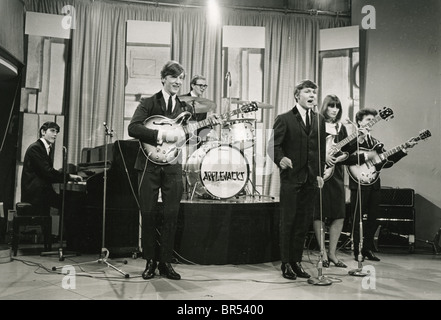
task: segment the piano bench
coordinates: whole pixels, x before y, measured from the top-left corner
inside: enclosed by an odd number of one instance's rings
[[[52,248],[52,237],[51,233],[52,225],[52,216],[39,216],[33,215],[32,209],[32,205],[30,203],[22,202],[17,202],[16,205],[16,211],[13,219],[13,223],[12,246],[13,256],[17,255],[19,240],[19,232],[20,226],[33,226],[37,225],[41,226],[44,237],[44,250],[49,252]]]

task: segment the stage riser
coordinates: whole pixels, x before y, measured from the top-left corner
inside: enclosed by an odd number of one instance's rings
[[[215,264],[250,264],[276,261],[280,259],[279,244],[279,224],[278,203],[221,203],[215,204],[193,203],[182,203],[181,207],[175,249],[182,261],[186,260],[198,264],[206,265]]]

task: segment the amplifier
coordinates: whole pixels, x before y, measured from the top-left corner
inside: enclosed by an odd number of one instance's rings
[[[410,207],[414,207],[414,190],[409,188],[382,188],[380,193],[381,197],[380,204],[382,206],[389,206]]]
[[[378,232],[379,231],[377,243],[377,247],[403,247],[408,248],[409,252],[414,252],[415,234],[415,209],[411,207],[401,206],[381,206],[377,222],[379,226]]]

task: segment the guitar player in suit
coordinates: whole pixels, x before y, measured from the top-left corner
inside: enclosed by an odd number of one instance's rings
[[[181,153],[172,163],[158,164],[151,161],[140,147],[135,163],[135,168],[138,172],[138,189],[142,218],[142,254],[147,263],[142,275],[143,279],[150,279],[154,277],[157,266],[160,274],[170,279],[178,280],[182,277],[174,269],[171,264],[172,260],[179,207],[183,192],[182,169]],[[175,61],[169,61],[163,67],[160,74],[163,89],[150,97],[142,99],[135,111],[128,127],[128,132],[130,136],[137,139],[141,142],[154,146],[158,146],[165,142],[182,143],[186,139],[181,130],[152,129],[145,126],[144,121],[148,118],[155,115],[164,116],[173,119],[186,110],[193,114],[192,107],[180,101],[177,94],[181,87],[185,78],[185,71],[181,64]],[[163,205],[162,224],[155,220],[159,193],[160,189]],[[159,243],[159,248],[155,246],[157,239]],[[214,115],[212,121],[218,121]]]
[[[298,278],[309,278],[310,276],[303,268],[301,264],[304,242],[309,226],[312,222],[314,205],[318,192],[318,186],[324,182],[319,173],[323,172],[325,164],[326,135],[324,117],[313,110],[316,104],[317,96],[317,85],[308,79],[297,84],[294,90],[294,95],[296,103],[292,109],[276,117],[273,127],[272,135],[268,144],[267,152],[279,169],[280,173],[280,222],[279,226],[280,238],[281,268],[283,277],[292,280]]]
[[[363,219],[363,240],[361,253],[359,250],[360,238],[360,230],[359,225],[360,217],[358,195],[358,179],[350,174],[349,185],[351,192],[350,198],[351,204],[351,212],[353,216],[353,233],[354,255],[356,262],[359,259],[364,262],[364,258],[374,261],[381,261],[374,253],[374,237],[377,227],[377,219],[379,212],[381,184],[380,177],[370,184],[360,184],[361,194],[362,215],[367,217]],[[363,128],[365,134],[361,135],[358,141],[358,146],[361,150],[359,154],[360,165],[367,161],[376,158],[378,154],[385,152],[384,145],[378,140],[370,135],[370,128]],[[376,109],[364,108],[357,112],[356,117],[356,123],[358,128],[366,126],[377,114]],[[407,155],[407,150],[404,148],[389,157],[382,168],[390,168],[395,163]],[[412,148],[417,142],[409,140],[407,144],[407,148]],[[355,138],[354,142],[356,145],[357,141]],[[357,150],[353,155],[357,155]]]

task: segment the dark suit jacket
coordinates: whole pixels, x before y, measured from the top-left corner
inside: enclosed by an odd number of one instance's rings
[[[287,157],[292,160],[293,169],[281,170],[280,175],[281,179],[281,183],[296,184],[302,184],[309,179],[316,187],[317,183],[317,176],[319,176],[319,155],[320,157],[320,172],[323,172],[325,164],[326,137],[325,124],[323,117],[319,114],[317,114],[311,110],[311,130],[309,136],[306,132],[306,127],[298,110],[296,106],[293,109],[276,117],[271,138],[268,145],[267,152],[277,166],[280,168],[280,162],[283,157]],[[316,129],[319,125],[319,131]],[[316,120],[319,116],[319,121]]]
[[[64,180],[64,173],[53,168],[52,153],[48,156],[44,143],[39,139],[28,147],[25,154],[21,182],[21,201],[30,203],[36,206],[50,206],[59,207],[59,196],[54,190],[52,184],[55,183],[62,183]]]
[[[138,139],[142,142],[155,146],[157,146],[158,130],[148,128],[144,125],[144,121],[151,116],[158,115],[166,116],[166,104],[161,90],[159,92],[148,98],[143,98],[135,111],[128,128],[129,136]],[[193,113],[191,106],[187,105],[180,101],[178,97],[176,97],[176,105],[170,118],[175,118],[184,111],[189,111],[192,115]],[[135,164],[135,169],[139,170],[143,170],[147,159],[140,147],[138,151],[137,158]]]

